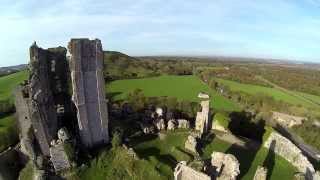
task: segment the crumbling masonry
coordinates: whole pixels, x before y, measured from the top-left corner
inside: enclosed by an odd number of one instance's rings
[[[70,65],[73,88],[73,100],[77,109],[78,125],[82,143],[87,147],[91,147],[108,142],[109,138],[108,131],[108,121],[107,102],[105,98],[105,93],[104,89],[105,85],[103,77],[103,52],[100,40],[78,39],[72,39],[69,43],[69,48],[71,55],[71,60]]]
[[[53,48],[46,50],[40,48],[39,49],[35,43],[30,48],[30,63],[29,92],[28,96],[30,103],[30,118],[34,132],[39,144],[42,154],[48,156],[50,155],[49,147],[50,143],[54,138],[58,129],[58,114],[56,109],[58,105],[64,106],[64,100],[61,94],[63,91],[67,91],[65,85],[67,81],[66,79],[67,67],[66,54],[67,50],[63,47]]]
[[[210,108],[209,104],[209,100],[204,100],[206,101],[201,101],[201,106],[202,110],[199,112],[197,112],[197,114],[195,124],[195,129],[201,132],[201,134],[206,133],[209,129],[210,123],[209,118],[210,114],[209,110]]]
[[[30,73],[29,80],[19,86],[15,92],[15,103],[17,111],[20,131],[20,137],[21,151],[25,156],[25,161],[31,161],[34,165],[34,169],[43,169],[45,164],[52,164],[55,171],[59,171],[67,169],[71,167],[71,157],[77,142],[79,142],[74,139],[79,137],[84,147],[91,147],[108,142],[108,123],[107,102],[104,94],[103,63],[103,52],[100,40],[78,39],[73,39],[69,44],[70,51],[72,55],[70,62],[67,59],[67,49],[63,47],[44,49],[40,48],[34,43],[30,48]],[[68,83],[70,79],[70,73],[72,78],[74,108],[69,92]],[[76,116],[78,119],[78,128],[76,128]],[[65,145],[69,145],[68,152],[66,152]],[[69,130],[72,136],[67,136]],[[77,110],[77,116],[75,113],[75,107]]]

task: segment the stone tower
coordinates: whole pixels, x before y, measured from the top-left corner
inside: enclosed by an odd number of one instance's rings
[[[97,39],[93,40],[85,39],[71,39],[68,46],[71,56],[70,66],[73,89],[73,100],[77,110],[77,114],[80,137],[81,137],[82,144],[89,148],[98,145],[103,144],[109,141],[108,126],[108,121],[107,102],[105,96],[105,85],[103,75],[103,52],[101,42]]]
[[[203,109],[199,112],[197,112],[196,122],[195,125],[195,129],[201,132],[201,134],[209,132],[208,131],[211,123],[210,120],[210,101],[208,100],[203,100],[205,101],[201,101],[201,109]]]
[[[47,50],[40,48],[34,43],[30,48],[30,63],[29,65],[30,69],[29,86],[28,84],[29,92],[24,94],[25,98],[29,105],[29,112],[27,113],[30,117],[19,116],[19,118],[30,118],[36,139],[37,139],[41,151],[43,155],[49,156],[50,152],[49,149],[50,143],[55,137],[59,125],[59,121],[57,109],[57,105],[64,106],[64,100],[61,96],[61,93],[67,91],[66,81],[67,77],[66,74],[67,69],[66,52],[67,52],[66,48],[61,47],[48,49]],[[62,100],[55,100],[60,99]]]

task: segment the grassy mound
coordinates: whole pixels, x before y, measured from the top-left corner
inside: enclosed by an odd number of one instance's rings
[[[195,76],[159,76],[161,77],[156,77],[140,79],[120,80],[111,82],[110,84],[107,84],[107,91],[110,93],[115,94],[114,99],[115,100],[125,99],[127,97],[128,93],[136,89],[141,89],[147,97],[164,96],[175,97],[179,100],[187,100],[195,102],[200,101],[197,97],[199,92],[205,92],[209,93],[211,97],[210,106],[218,110],[234,111],[238,111],[239,107],[231,101],[225,98],[209,88],[208,86],[203,83]]]

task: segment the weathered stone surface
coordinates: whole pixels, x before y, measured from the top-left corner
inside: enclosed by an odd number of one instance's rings
[[[62,141],[63,142],[67,141],[70,137],[70,136],[66,128],[64,127],[60,129],[59,128],[58,135],[58,139]]]
[[[34,169],[33,180],[47,180],[47,178],[46,174],[44,170]]]
[[[210,98],[208,94],[201,92],[198,94],[198,98],[207,99],[209,99]]]
[[[239,167],[240,165],[238,161],[235,157],[235,156],[231,154],[227,154],[219,152],[213,152],[211,156],[211,164],[216,170],[216,179],[219,180],[236,180],[237,177],[240,173]]]
[[[60,144],[55,144],[51,147],[50,148],[50,159],[53,164],[54,167],[56,171],[59,171],[67,169],[71,167],[70,161],[69,161],[67,153],[65,151],[63,143],[58,143]]]
[[[283,126],[285,127],[289,127],[289,128],[295,125],[300,125],[308,118],[304,117],[301,117],[289,115],[284,113],[274,112],[273,113],[272,118],[278,123]]]
[[[197,171],[186,165],[186,162],[185,162],[181,161],[183,162],[178,163],[176,167],[175,166],[174,175],[174,179],[177,180],[211,180],[211,177],[201,172]]]
[[[193,135],[189,135],[185,143],[185,149],[186,149],[192,152],[197,153],[197,137],[196,137]]]
[[[264,147],[268,148],[275,152],[277,154],[281,156],[291,163],[301,172],[302,172],[306,174],[308,170],[312,173],[316,172],[315,171],[314,168],[310,162],[308,160],[302,153],[300,149],[296,146],[289,140],[278,133],[273,131],[267,140],[264,144]]]
[[[71,55],[71,62],[70,66],[73,89],[73,100],[78,111],[77,113],[79,129],[82,143],[87,147],[92,147],[96,145],[103,144],[109,141],[108,126],[108,121],[107,102],[105,98],[105,85],[103,77],[103,52],[100,40],[78,39],[72,39],[69,43],[69,48]]]
[[[140,124],[142,131],[143,129],[144,134],[151,134],[155,133],[155,127],[151,124],[152,125],[148,124]]]
[[[253,180],[266,180],[267,178],[267,169],[264,167],[260,166],[259,165],[257,169]]]
[[[172,130],[176,129],[176,121],[173,119],[172,119],[168,121],[167,130]]]
[[[184,119],[177,119],[178,124],[178,128],[189,129],[190,127],[190,122],[188,120]]]
[[[209,129],[209,123],[210,125],[209,119],[210,121],[209,116],[209,100],[205,100],[207,101],[202,101],[201,104],[202,109],[201,112],[197,112],[197,114],[195,124],[195,129],[201,132],[201,134],[206,133]]]
[[[58,127],[58,117],[56,108],[58,104],[64,105],[65,100],[60,92],[67,91],[67,72],[66,49],[61,47],[46,50],[39,48],[34,43],[30,48],[30,83],[29,85],[30,89],[29,93],[30,103],[30,117],[34,131],[34,133],[40,146],[41,151],[44,155],[49,156],[49,143],[55,135]]]
[[[157,128],[159,131],[164,130],[166,129],[164,128],[166,128],[164,119],[160,118],[161,119],[156,119],[155,122],[155,124]]]
[[[214,121],[213,123],[212,121],[212,128],[211,126],[212,130],[216,130],[224,132],[228,132],[228,129],[227,129],[218,123],[218,121]]]
[[[35,154],[33,144],[34,138],[32,126],[30,116],[30,107],[29,92],[27,87],[20,86],[19,85],[15,91],[15,104],[18,117],[18,124],[20,135],[19,133],[20,139],[20,144],[21,146],[20,151],[26,156],[32,160],[35,159]]]
[[[163,109],[159,107],[157,108],[156,109],[156,113],[158,117],[163,117]]]

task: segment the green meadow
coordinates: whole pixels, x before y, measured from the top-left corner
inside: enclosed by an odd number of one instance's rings
[[[222,79],[216,79],[218,82],[227,86],[233,91],[239,91],[244,92],[250,94],[261,94],[261,93],[272,97],[276,100],[285,102],[290,104],[297,105],[301,105],[307,107],[320,107],[319,105],[313,103],[306,99],[295,94],[298,92],[289,91],[287,92],[279,89],[260,86],[248,84],[238,83],[238,82]],[[318,101],[320,101],[320,97],[303,93],[299,93],[299,95],[307,96],[311,98],[315,98]]]
[[[6,114],[5,115],[0,113],[0,152],[4,150],[18,142],[18,136],[16,131],[14,115]],[[27,71],[22,71],[13,74],[7,75],[9,76],[0,77],[0,101],[5,100],[10,100],[10,103],[13,103],[13,92],[15,87],[20,83],[27,79],[28,73]]]
[[[268,176],[272,179],[276,179],[291,180],[296,170],[289,162],[265,148],[261,147],[257,150],[247,149],[230,144],[217,138],[214,137],[209,139],[208,143],[202,148],[202,152],[201,159],[210,159],[213,151],[223,152],[235,155],[240,163],[240,179],[250,180],[253,179],[256,170],[258,166],[266,166],[269,170]],[[179,131],[163,133],[167,136],[163,139],[156,138],[148,140],[138,140],[141,142],[134,145],[134,149],[140,157],[152,163],[164,178],[165,179],[173,179],[173,169],[177,162],[184,160],[185,161],[189,161],[194,159],[194,154],[187,151],[184,147],[184,142],[186,141],[189,131]]]
[[[0,77],[0,100],[5,100],[9,98],[13,97],[13,91],[16,86],[21,83],[28,78],[28,71],[24,70],[26,71],[23,71],[8,75],[9,76]]]
[[[1,152],[11,146],[18,142],[18,135],[16,131],[14,115],[10,115],[8,116],[3,116],[5,117],[0,116],[0,152]]]
[[[127,97],[128,93],[136,89],[140,89],[143,90],[144,94],[149,97],[162,96],[175,97],[179,100],[187,100],[195,102],[199,102],[198,95],[199,92],[205,92],[209,94],[211,99],[210,104],[214,109],[218,110],[233,111],[237,111],[241,109],[233,102],[220,95],[216,92],[210,89],[207,85],[203,83],[195,76],[188,75],[190,76],[163,76],[147,78],[139,79],[120,80],[114,81],[106,85],[108,93],[115,94],[114,100],[123,100]]]

